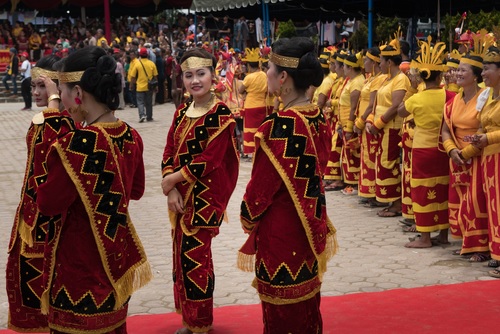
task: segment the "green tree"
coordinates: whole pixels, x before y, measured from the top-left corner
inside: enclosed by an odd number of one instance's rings
[[[355,50],[359,51],[367,47],[368,41],[368,30],[367,26],[364,21],[359,21],[359,24],[357,29],[355,33],[350,37],[349,41],[353,50]]]
[[[279,22],[277,33],[277,38],[289,38],[297,36],[295,26],[292,21],[293,20],[289,20],[285,22]]]

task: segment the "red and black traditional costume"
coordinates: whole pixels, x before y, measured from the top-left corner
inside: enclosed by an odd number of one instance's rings
[[[211,250],[211,240],[218,234],[228,202],[237,182],[239,167],[239,157],[236,147],[236,139],[234,135],[235,121],[230,110],[224,103],[218,101],[205,114],[195,118],[186,116],[190,104],[181,105],[175,114],[168,135],[162,163],[162,176],[166,175],[180,170],[186,180],[177,184],[176,188],[182,195],[185,213],[181,214],[169,213],[172,225],[174,294],[176,311],[182,314],[184,326],[194,332],[206,332],[211,328],[213,320],[213,295],[215,278]]]
[[[247,187],[241,207],[241,219],[244,230],[251,231],[250,237],[240,251],[238,265],[243,270],[255,270],[256,276],[252,285],[257,289],[262,302],[264,321],[264,333],[320,333],[322,326],[321,314],[319,310],[321,279],[326,269],[326,262],[336,251],[335,230],[327,215],[324,190],[322,179],[331,148],[331,132],[320,109],[314,105],[306,105],[272,114],[260,126],[256,135],[256,151],[251,179]]]
[[[48,215],[62,214],[62,218],[49,227],[49,237],[45,247],[44,283],[45,287],[41,302],[43,312],[48,312],[49,327],[54,331],[67,333],[98,332],[126,332],[125,324],[129,298],[134,291],[147,283],[152,277],[151,270],[141,243],[136,233],[128,212],[129,200],[142,198],[145,185],[142,140],[137,132],[121,120],[113,123],[102,123],[67,133],[52,146],[47,158],[48,175],[38,190],[37,204],[41,212]]]
[[[6,285],[9,304],[9,328],[19,332],[48,331],[47,316],[40,313],[40,299],[43,291],[42,280],[44,245],[46,237],[52,238],[54,235],[47,235],[48,226],[61,220],[61,215],[49,216],[41,214],[38,210],[36,202],[38,187],[46,178],[47,172],[45,162],[50,146],[56,139],[74,128],[72,120],[57,109],[48,108],[35,116],[26,136],[27,152],[26,170],[21,195],[20,203],[17,209],[10,239],[8,260],[6,268]]]

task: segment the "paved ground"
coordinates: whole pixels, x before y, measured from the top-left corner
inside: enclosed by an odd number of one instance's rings
[[[403,234],[397,218],[378,218],[375,210],[359,206],[357,197],[347,197],[338,192],[329,192],[327,196],[327,206],[329,214],[338,230],[340,252],[330,263],[328,272],[324,276],[322,295],[339,295],[351,293],[379,291],[397,288],[410,288],[430,285],[455,283],[489,279],[485,264],[472,264],[461,258],[450,253],[459,246],[457,241],[446,247],[436,247],[420,250],[403,248],[411,234]],[[118,110],[117,115],[137,129],[143,138],[145,147],[146,191],[142,200],[131,204],[132,219],[145,247],[155,275],[151,283],[135,294],[130,303],[130,314],[174,312],[171,276],[171,243],[167,213],[166,198],[162,194],[160,186],[160,165],[166,136],[174,110],[173,103],[154,107],[154,122],[138,123],[137,109]],[[2,277],[0,281],[0,328],[5,328],[7,319],[7,302],[3,277],[6,259],[6,250],[23,177],[26,157],[25,135],[31,119],[36,112],[19,111],[24,105],[20,103],[0,104],[0,247],[4,254],[0,262]],[[239,271],[235,265],[237,251],[246,239],[238,221],[239,207],[251,169],[251,163],[242,161],[238,184],[229,204],[229,223],[222,226],[220,235],[212,242],[216,273],[215,306],[258,303],[256,292],[250,285],[253,274]]]

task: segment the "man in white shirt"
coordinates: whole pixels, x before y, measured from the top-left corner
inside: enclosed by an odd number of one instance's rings
[[[22,77],[21,86],[21,92],[25,105],[21,110],[26,111],[31,111],[32,104],[31,87],[31,64],[29,60],[29,56],[27,52],[21,52],[20,57],[22,63],[20,69],[21,79]]]

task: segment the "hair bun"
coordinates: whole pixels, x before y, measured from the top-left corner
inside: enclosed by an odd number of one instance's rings
[[[89,67],[83,74],[81,80],[82,88],[90,92],[94,92],[95,87],[97,87],[102,77],[101,72],[95,67]]]
[[[104,55],[99,58],[96,65],[98,70],[103,74],[112,74],[115,72],[116,68],[116,60],[112,57],[108,55]]]

